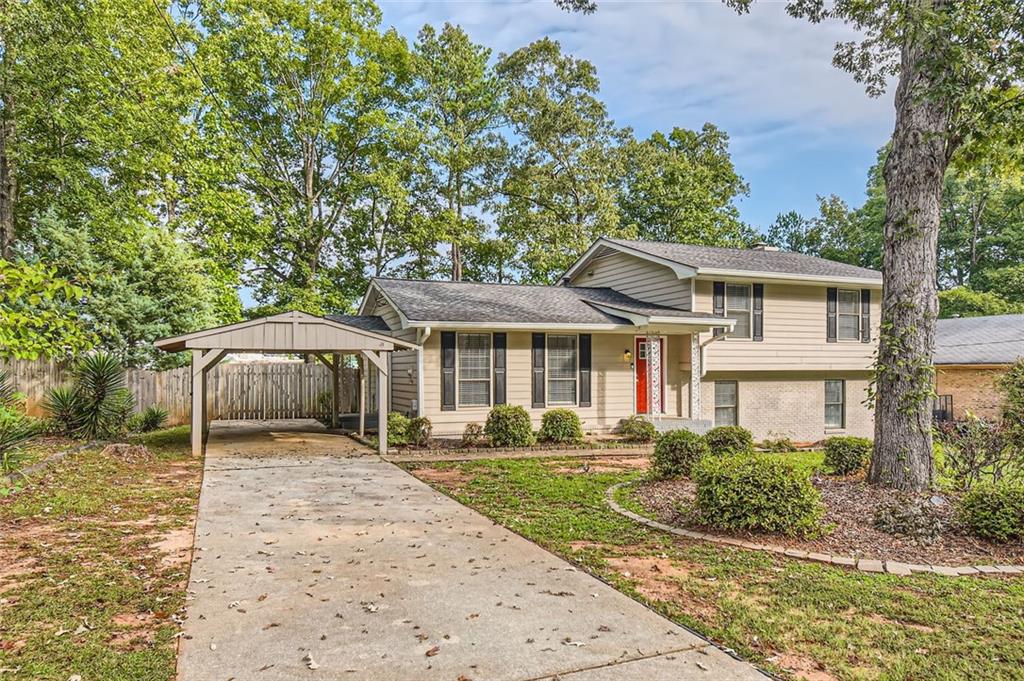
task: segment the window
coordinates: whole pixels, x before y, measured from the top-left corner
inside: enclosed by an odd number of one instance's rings
[[[825,428],[845,428],[845,380],[825,380]]]
[[[554,405],[566,405],[575,404],[577,399],[577,383],[578,359],[577,355],[578,339],[577,335],[547,335],[547,349],[548,403]]]
[[[457,356],[458,364],[458,404],[461,407],[490,406],[491,390],[491,334],[458,334]]]
[[[733,426],[738,425],[738,384],[734,381],[716,381],[714,385],[715,393],[715,426]]]
[[[860,292],[856,290],[847,290],[839,289],[838,294],[838,340],[860,340]]]
[[[751,338],[751,284],[737,284],[727,283],[726,290],[725,312],[727,317],[736,319],[736,324],[730,336],[737,338]]]

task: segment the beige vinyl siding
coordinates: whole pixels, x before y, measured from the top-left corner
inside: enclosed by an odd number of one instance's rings
[[[825,371],[866,370],[871,367],[878,337],[881,291],[873,288],[871,308],[872,342],[844,341],[826,342],[826,285],[778,283],[751,278],[744,283],[764,283],[764,341],[730,338],[716,341],[706,349],[707,371],[795,371],[818,370]],[[698,279],[695,286],[695,311],[713,312],[713,280]]]
[[[608,287],[642,301],[671,306],[690,310],[691,297],[689,280],[680,280],[670,268],[625,253],[613,252],[595,258],[586,269],[580,272],[570,283],[575,286],[592,287]]]
[[[592,334],[592,350],[591,407],[573,408],[580,416],[586,431],[606,431],[616,427],[621,419],[629,417],[634,411],[634,378],[632,366],[624,360],[623,353],[633,347],[633,334]],[[472,422],[484,424],[490,407],[459,408],[453,411],[441,411],[440,329],[434,330],[424,347],[424,414],[431,419],[435,435],[443,437],[461,436],[466,424]],[[535,428],[539,428],[542,415],[548,408],[532,409],[531,376],[531,332],[507,332],[507,403],[525,407],[530,414]],[[688,337],[670,336],[667,341],[666,358],[666,414],[677,415],[682,398],[682,409],[687,409],[689,371],[683,371],[679,352],[685,347],[688,362]]]
[[[367,314],[380,316],[392,331],[400,329],[402,325],[400,317],[396,310],[387,301],[382,295],[378,293],[372,305],[367,308]]]
[[[418,365],[419,351],[396,351],[391,354],[390,376],[391,396],[391,410],[411,416],[417,416],[418,384]],[[416,342],[417,333],[415,329],[409,329],[404,331],[392,332],[394,337],[411,342]]]

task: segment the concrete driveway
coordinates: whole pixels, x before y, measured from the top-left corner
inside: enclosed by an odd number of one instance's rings
[[[187,620],[179,658],[179,677],[185,681],[337,679],[481,681],[559,679],[574,681],[682,679],[764,679],[758,672],[562,560],[441,494],[346,438],[330,435],[313,422],[215,423],[210,438],[201,498]]]

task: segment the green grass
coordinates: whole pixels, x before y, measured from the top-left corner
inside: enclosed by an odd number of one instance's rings
[[[172,532],[189,533],[197,505],[200,461],[189,458],[187,428],[159,431],[140,437],[154,455],[153,462],[127,463],[102,456],[98,450],[88,450],[69,457],[0,502],[0,565],[14,566],[12,573],[0,579],[0,668],[19,670],[1,678],[64,680],[76,673],[84,679],[166,681],[174,675],[176,626],[170,618],[184,607],[188,563],[165,562],[153,545]]]
[[[951,578],[923,575],[903,578],[887,575],[872,575],[754,552],[680,540],[636,524],[609,510],[603,498],[609,485],[637,478],[638,473],[561,473],[578,462],[530,459],[430,465],[462,472],[465,482],[449,485],[446,491],[500,523],[597,574],[676,621],[697,630],[775,672],[799,679],[792,669],[822,670],[840,679],[1019,679],[1024,665],[1024,579]],[[686,573],[659,575],[656,589],[624,562],[664,559]],[[777,454],[809,469],[821,465],[821,453]]]

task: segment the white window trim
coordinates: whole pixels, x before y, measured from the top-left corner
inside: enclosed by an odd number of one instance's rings
[[[847,415],[846,410],[847,404],[846,383],[845,379],[826,379],[823,384],[824,393],[824,412],[823,416],[826,421],[824,426],[827,431],[840,431],[845,430],[847,422]],[[831,425],[827,423],[828,406],[831,404],[841,404],[841,421],[840,425]],[[841,383],[841,396],[842,400],[840,403],[828,402],[828,393],[827,384],[831,382],[837,382]]]
[[[579,402],[579,334],[555,333],[545,335],[545,398],[547,406],[555,406],[559,407],[570,406],[577,406]],[[573,374],[573,379],[575,386],[574,394],[576,398],[570,402],[557,402],[552,400],[550,387],[551,377],[549,362],[550,353],[549,350],[549,338],[552,336],[563,337],[575,337],[576,341],[575,352],[575,366]],[[557,379],[566,381],[569,379]]]
[[[748,327],[749,331],[748,335],[742,336],[735,335],[735,330],[726,333],[726,340],[741,341],[752,341],[753,337],[753,294],[752,283],[732,282],[726,282],[723,294],[724,313],[727,318],[736,318],[735,315],[730,314],[728,290],[730,286],[745,286],[748,290],[748,299],[749,305],[746,314],[749,320]]]
[[[836,299],[836,340],[839,342],[860,342],[863,330],[861,327],[862,321],[862,316],[860,308],[861,293],[859,289],[847,289],[837,288]],[[851,338],[844,338],[840,335],[842,326],[840,322],[842,316],[855,316],[857,321],[857,332],[855,336]],[[840,300],[844,292],[855,294],[857,307],[857,313],[844,313],[840,311]]]
[[[456,333],[456,340],[455,387],[456,395],[455,404],[456,410],[465,409],[489,409],[493,406],[494,398],[493,394],[494,386],[494,354],[493,333],[468,331]],[[489,369],[487,380],[488,386],[488,403],[484,405],[462,405],[461,400],[461,358],[462,354],[459,338],[465,335],[488,335]],[[481,383],[484,379],[474,379]]]
[[[739,404],[739,380],[724,380],[722,381],[714,381],[712,390],[713,416],[712,422],[715,427],[722,425],[734,425],[739,426],[740,421]],[[717,384],[732,383],[735,387],[735,400],[731,407],[735,413],[735,424],[719,424],[717,421],[717,411],[719,407],[717,403]]]

